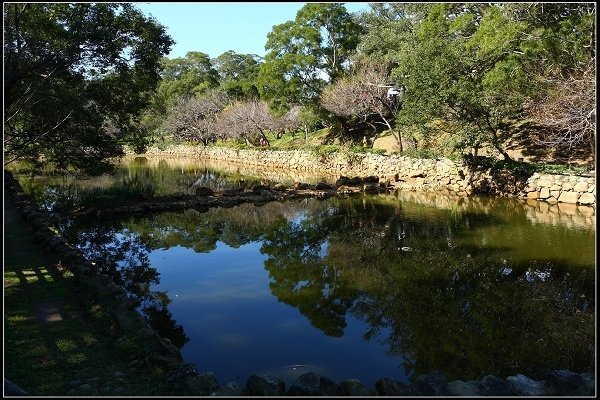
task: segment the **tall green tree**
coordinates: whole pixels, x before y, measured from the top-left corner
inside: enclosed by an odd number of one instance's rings
[[[506,159],[511,159],[503,144],[514,128],[514,124],[522,119],[523,104],[548,88],[544,77],[557,71],[569,70],[590,57],[593,40],[593,21],[585,5],[553,5],[536,7],[489,4],[453,4],[432,4],[414,32],[413,44],[398,56],[398,66],[393,73],[407,88],[399,119],[400,125],[425,127],[433,120],[443,121],[447,129],[453,133],[455,146],[460,150],[490,145]]]
[[[8,3],[4,5],[4,131],[5,164],[15,160],[22,160],[51,162],[61,169],[75,168],[88,173],[100,173],[110,168],[107,158],[122,154],[121,145],[134,139],[139,112],[149,103],[150,97],[160,78],[160,58],[169,51],[173,41],[156,21],[146,17],[131,4],[105,3]]]
[[[219,85],[219,75],[214,67],[210,58],[206,53],[193,51],[187,53],[185,57],[180,57],[173,59],[164,58],[162,61],[163,68],[162,79],[157,91],[157,101],[161,105],[158,107],[165,109],[174,104],[182,97],[199,97],[205,92]]]
[[[350,56],[357,46],[362,27],[357,24],[342,3],[308,3],[298,11],[295,20],[276,25],[268,35],[265,47],[268,51],[259,73],[259,90],[261,97],[269,102],[277,110],[288,110],[293,104],[305,104],[316,101],[326,84],[334,81],[345,73],[348,67]]]
[[[232,99],[241,100],[253,97],[256,98],[259,96],[256,81],[260,65],[260,60],[258,56],[249,54],[238,54],[231,50],[223,53],[213,60],[213,64],[219,75],[220,86]]]

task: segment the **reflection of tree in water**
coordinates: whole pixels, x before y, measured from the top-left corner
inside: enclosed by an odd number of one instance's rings
[[[165,293],[150,293],[150,286],[158,282],[158,273],[148,265],[147,255],[152,249],[182,246],[204,253],[213,250],[219,240],[234,248],[253,241],[264,240],[260,251],[268,256],[265,266],[270,276],[270,289],[279,300],[296,308],[316,327],[329,336],[343,336],[348,314],[368,323],[365,340],[379,340],[391,355],[402,356],[407,373],[419,374],[442,368],[452,379],[479,379],[486,374],[501,376],[522,373],[538,378],[546,369],[592,370],[594,359],[594,274],[589,265],[569,265],[560,259],[519,263],[501,259],[510,240],[495,248],[462,244],[460,239],[473,234],[473,227],[501,226],[505,220],[472,212],[432,209],[406,202],[351,198],[278,203],[272,202],[258,207],[249,204],[200,212],[165,213],[116,223],[106,232],[88,230],[80,242],[106,272],[116,271],[117,279],[139,299],[147,317],[172,331],[180,328],[179,337],[185,338],[183,328],[176,326],[166,308],[169,301]],[[553,237],[562,238],[565,233],[558,228],[549,227],[556,230]]]
[[[298,223],[281,220],[270,228],[261,251],[270,257],[264,264],[271,277],[271,290],[280,300],[297,308],[317,327],[328,335],[343,336],[346,311],[371,325],[364,338],[375,340],[385,328],[391,334],[381,339],[391,355],[402,355],[407,372],[423,373],[442,368],[454,379],[478,379],[490,373],[504,376],[525,372],[539,377],[545,370],[565,368],[588,371],[594,367],[594,281],[589,266],[567,266],[560,260],[510,265],[499,256],[501,249],[480,249],[457,244],[455,237],[467,234],[467,226],[503,223],[497,220],[471,213],[458,214],[437,210],[434,217],[414,219],[406,216],[419,213],[408,208],[416,206],[407,203],[390,205],[346,200],[323,212],[311,213]]]
[[[148,253],[151,249],[134,233],[121,229],[118,225],[112,227],[98,226],[76,232],[74,231],[65,232],[71,241],[77,245],[89,261],[93,262],[100,272],[111,277],[115,283],[124,287],[135,304],[141,311],[151,326],[158,331],[161,336],[170,339],[174,345],[181,347],[190,339],[186,337],[183,327],[177,324],[167,307],[171,301],[165,292],[151,291],[151,286],[159,283],[159,272],[149,264]]]

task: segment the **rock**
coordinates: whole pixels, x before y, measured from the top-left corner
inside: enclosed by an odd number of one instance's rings
[[[545,187],[542,187],[539,193],[539,199],[545,199],[549,197],[550,197],[550,192],[549,188]]]
[[[315,189],[318,190],[330,190],[334,188],[330,185],[324,182],[320,182],[316,184]]]
[[[580,204],[594,204],[595,202],[595,195],[591,193],[584,193],[579,197],[578,202]]]
[[[584,381],[585,386],[588,395],[595,395],[595,375],[592,373],[583,373],[585,374],[581,374],[581,376]]]
[[[292,384],[286,394],[289,396],[342,396],[342,388],[329,378],[314,372],[308,372],[299,376]]]
[[[214,373],[212,372],[207,372],[197,375],[188,375],[174,382],[177,389],[192,393],[195,395],[205,396],[216,391],[220,386]]]
[[[336,181],[335,185],[338,187],[340,186],[347,185],[350,178],[349,178],[345,176],[340,176]]]
[[[525,396],[542,396],[543,394],[545,381],[538,382],[531,379],[521,374],[516,375],[518,376],[511,376],[507,377],[507,382],[518,395]]]
[[[235,196],[239,195],[242,189],[229,189],[227,190],[223,190],[222,193],[223,196]]]
[[[18,386],[9,380],[5,378],[4,379],[4,395],[7,396],[28,396],[28,393],[26,392]]]
[[[488,375],[481,379],[481,388],[482,395],[487,396],[511,396],[515,394],[513,390],[510,385],[504,381],[492,375]]]
[[[92,387],[88,384],[81,384],[78,389],[79,391],[84,393],[88,393],[92,391]]]
[[[343,185],[344,186],[339,186],[337,189],[337,193],[344,194],[350,194],[359,193],[360,191],[361,190],[355,187]]]
[[[264,191],[269,189],[270,188],[264,185],[259,184],[252,187],[252,192],[257,194],[261,194]]]
[[[305,190],[310,188],[310,185],[306,183],[299,182],[295,182],[297,183],[294,183],[293,188],[296,190]]]
[[[347,396],[373,396],[377,393],[372,389],[368,388],[366,384],[356,379],[352,379],[348,380],[345,380],[339,383],[342,389],[342,395]]]
[[[243,395],[243,390],[241,386],[238,382],[229,382],[210,394],[210,396],[220,396],[235,397]]]
[[[568,370],[555,370],[546,376],[546,381],[547,393],[548,395],[571,396],[589,395],[586,383],[581,375]]]
[[[411,384],[411,391],[415,394],[421,396],[443,396],[448,394],[449,389],[446,374],[441,371],[434,371],[434,372],[417,376]]]
[[[575,204],[580,196],[578,192],[568,192],[562,191],[558,199],[559,202],[570,203]]]
[[[379,184],[377,183],[365,183],[363,186],[363,191],[367,193],[379,192]]]
[[[411,178],[423,178],[427,176],[427,174],[420,170],[419,170],[411,172],[408,176]]]
[[[286,186],[280,183],[273,185],[272,189],[276,191],[284,191],[286,190]]]
[[[196,196],[210,196],[214,194],[214,192],[211,188],[205,187],[198,187],[195,192]]]
[[[285,394],[285,382],[281,379],[274,376],[258,374],[253,374],[248,379],[246,385],[248,391],[248,395],[253,396],[279,396]]]
[[[359,185],[363,182],[361,178],[357,176],[350,178],[346,183],[346,185],[354,186]]]
[[[367,176],[363,178],[362,179],[363,183],[379,183],[379,177],[375,176]]]
[[[480,388],[481,384],[477,381],[470,381],[466,382],[460,380],[456,381],[448,383],[448,395],[453,396],[467,397],[468,396],[481,396],[482,394]]]
[[[404,383],[394,379],[385,377],[380,379],[375,382],[375,387],[378,395],[383,396],[401,396],[408,395],[409,391],[407,387]]]

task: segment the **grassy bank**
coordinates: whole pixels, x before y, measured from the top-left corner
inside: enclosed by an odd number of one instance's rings
[[[166,394],[165,390],[139,360],[132,360],[128,351],[111,331],[111,327],[97,310],[87,308],[78,296],[78,287],[72,275],[34,242],[31,230],[5,190],[4,197],[4,376],[32,396],[101,395],[155,395]]]

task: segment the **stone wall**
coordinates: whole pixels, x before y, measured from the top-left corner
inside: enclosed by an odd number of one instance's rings
[[[348,176],[377,176],[383,184],[399,190],[442,190],[464,196],[481,193],[544,201],[551,204],[558,203],[578,204],[595,206],[596,200],[595,178],[569,175],[555,175],[534,173],[530,176],[520,176],[508,171],[494,171],[490,169],[472,169],[468,166],[454,162],[448,159],[418,159],[396,155],[383,155],[368,153],[342,153],[320,154],[298,150],[280,151],[261,149],[254,150],[196,146],[176,145],[163,150],[152,148],[148,149],[146,155],[194,157],[200,159],[242,166],[253,170],[255,174],[265,174],[269,171],[285,170],[289,172],[318,174],[325,180],[333,181],[341,175]]]

